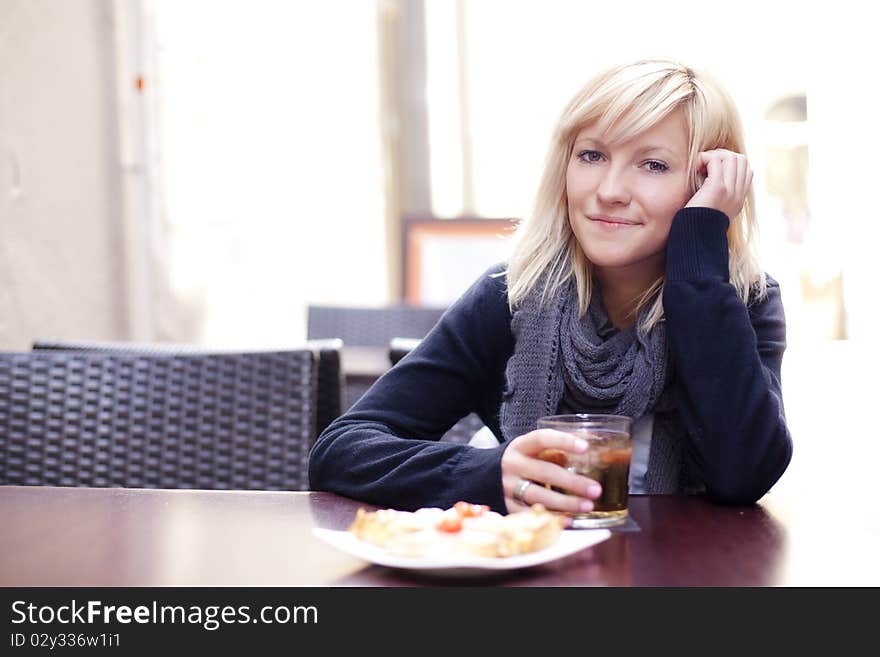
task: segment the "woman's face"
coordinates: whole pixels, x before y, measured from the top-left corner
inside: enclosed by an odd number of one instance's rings
[[[570,225],[586,257],[600,270],[617,271],[622,274],[660,276],[665,260],[665,248],[674,215],[690,199],[690,176],[687,167],[688,143],[685,119],[682,111],[676,111],[654,126],[626,142],[610,144],[605,134],[599,134],[593,126],[584,127],[576,136],[566,175],[567,206]]]

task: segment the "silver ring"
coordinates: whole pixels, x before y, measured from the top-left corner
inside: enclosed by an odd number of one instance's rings
[[[533,482],[527,479],[521,479],[514,490],[513,494],[513,498],[518,502],[524,505],[529,505],[524,499],[524,494],[527,489]]]

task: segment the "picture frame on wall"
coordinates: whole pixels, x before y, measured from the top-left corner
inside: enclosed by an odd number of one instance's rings
[[[403,300],[406,304],[443,307],[451,305],[487,268],[507,260],[512,244],[512,236],[518,224],[517,219],[471,218],[467,217],[446,219],[432,218],[405,218],[403,224],[403,285]]]

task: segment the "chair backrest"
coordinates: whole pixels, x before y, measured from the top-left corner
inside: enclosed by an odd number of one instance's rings
[[[401,359],[418,346],[421,340],[417,339],[394,337],[389,341],[388,356],[392,366],[397,364]]]
[[[421,307],[400,305],[376,308],[321,306],[312,305],[308,307],[307,339],[339,338],[348,346],[364,346],[387,347],[391,338],[423,338],[439,320],[445,309],[441,308]]]
[[[461,419],[443,435],[441,441],[463,444],[469,444],[476,433],[485,427],[478,415],[472,413]],[[393,338],[389,341],[388,354],[392,366],[396,365],[400,360],[419,345],[421,339],[399,338]]]
[[[316,431],[318,435],[335,419],[343,412],[343,379],[341,369],[341,352],[344,344],[339,339],[332,340],[311,340],[304,347],[314,350],[318,357]],[[197,354],[219,354],[232,352],[215,351],[192,345],[161,343],[153,344],[120,342],[74,341],[52,339],[36,340],[31,347],[35,351],[80,351],[136,354],[140,355]]]
[[[27,353],[0,353],[0,485],[46,485],[106,487],[297,490],[308,490],[308,454],[315,438],[317,360],[312,348],[279,352],[190,354],[141,354],[106,351],[35,351]]]

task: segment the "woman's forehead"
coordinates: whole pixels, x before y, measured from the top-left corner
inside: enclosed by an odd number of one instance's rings
[[[604,128],[599,121],[588,122],[575,132],[573,143],[588,141],[604,147],[617,146],[635,147],[640,149],[655,146],[678,152],[686,153],[688,149],[689,133],[683,112],[675,111],[656,122],[640,129],[637,122],[625,116]]]

